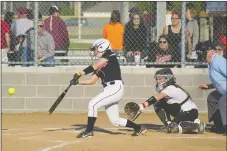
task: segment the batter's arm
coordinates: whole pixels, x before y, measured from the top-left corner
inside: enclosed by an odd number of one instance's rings
[[[93,74],[91,78],[91,79],[88,80],[78,81],[78,84],[83,85],[91,85],[96,83],[99,78],[96,74]]]

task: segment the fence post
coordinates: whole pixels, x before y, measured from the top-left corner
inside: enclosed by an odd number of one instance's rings
[[[128,20],[128,16],[129,6],[129,2],[120,2],[121,6],[120,9],[121,7],[121,20],[123,24],[126,24]]]
[[[81,37],[81,2],[77,2],[78,6],[78,38],[80,41]]]
[[[181,40],[182,38],[181,45],[181,68],[185,68],[185,36],[186,20],[186,2],[183,1],[182,4],[182,11],[181,20],[182,20],[181,24],[182,28],[181,33]]]
[[[158,37],[162,34],[163,29],[166,25],[166,16],[165,18],[166,12],[166,2],[162,1],[160,3],[158,0],[157,5],[157,23],[156,25],[158,26],[157,31],[157,36],[156,34],[157,38],[156,41],[158,41]]]
[[[35,6],[34,11],[34,28],[35,36],[34,43],[35,47],[33,48],[35,48],[34,53],[34,66],[38,67],[36,66],[38,66],[38,62],[37,57],[38,59],[37,53],[38,49],[37,51],[38,45],[38,8],[39,10],[38,6],[39,8],[38,3],[36,0],[34,3]]]

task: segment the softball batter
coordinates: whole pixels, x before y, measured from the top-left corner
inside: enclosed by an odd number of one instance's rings
[[[91,54],[95,55],[98,59],[96,63],[86,68],[82,71],[75,74],[73,80],[71,80],[71,84],[76,85],[76,84],[85,85],[90,85],[95,84],[98,79],[101,79],[104,91],[99,94],[90,101],[88,107],[88,119],[87,126],[86,130],[81,132],[76,138],[84,138],[88,137],[93,136],[93,129],[95,122],[97,118],[97,111],[99,107],[105,106],[105,110],[110,121],[114,126],[120,126],[132,128],[135,130],[132,136],[139,136],[147,130],[145,128],[132,122],[132,121],[122,118],[120,118],[119,113],[119,109],[118,105],[119,101],[123,98],[124,92],[124,87],[121,76],[121,72],[119,64],[117,59],[115,55],[111,50],[111,46],[109,41],[105,39],[97,39],[93,44],[91,50]],[[90,80],[78,81],[78,80],[81,75],[86,75],[90,73],[94,73],[93,74]]]

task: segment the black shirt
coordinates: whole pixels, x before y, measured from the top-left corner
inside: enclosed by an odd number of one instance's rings
[[[115,54],[111,50],[107,50],[103,55],[102,58],[104,58],[108,60],[107,64],[102,67],[99,69],[95,71],[95,74],[99,77],[101,78],[102,82],[103,85],[104,83],[116,80],[122,80],[121,76],[121,72],[119,63],[117,58]]]

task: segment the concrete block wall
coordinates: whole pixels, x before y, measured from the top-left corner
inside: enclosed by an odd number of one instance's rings
[[[33,67],[6,67],[2,68],[2,109],[3,113],[15,113],[38,112],[48,112],[48,110],[57,98],[64,90],[68,85],[70,80],[75,72],[82,70],[85,66],[79,67],[57,67],[53,68]],[[141,102],[155,94],[154,81],[154,74],[157,69],[153,68],[133,67],[122,67],[122,75],[125,85],[125,93],[124,97],[120,103],[120,111],[123,111],[124,105],[130,101]],[[204,83],[209,83],[207,69],[178,69],[174,68],[173,71],[177,79],[177,83],[187,90],[191,95],[198,107],[200,112],[207,112],[207,107],[206,98],[210,91],[202,91],[198,90],[198,85]],[[99,80],[95,85],[89,86],[79,86],[79,85],[71,87],[64,99],[55,111],[57,112],[87,112],[88,101],[102,91],[102,87]],[[6,92],[10,86],[16,88],[16,94],[11,96]],[[148,111],[153,111],[153,106],[145,110]],[[85,79],[89,78],[89,75],[81,78]],[[99,109],[104,111],[104,108]]]

